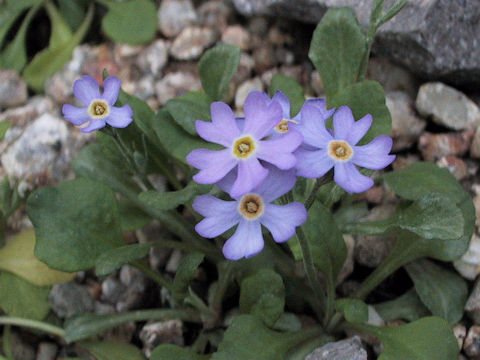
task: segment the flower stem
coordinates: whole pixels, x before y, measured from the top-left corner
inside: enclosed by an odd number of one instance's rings
[[[10,325],[24,327],[48,333],[54,335],[59,336],[63,338],[66,332],[63,329],[50,324],[34,320],[27,319],[16,317],[0,316],[0,325]]]
[[[131,265],[135,267],[141,271],[145,275],[154,281],[161,286],[164,287],[170,291],[173,291],[173,283],[165,278],[163,276],[152,269],[146,264],[142,261],[138,260],[131,263]]]
[[[304,205],[308,212],[309,208],[310,209],[314,202],[316,198],[317,193],[321,186],[322,186],[332,181],[333,177],[333,172],[330,170],[327,174],[320,178],[317,178],[314,186],[307,199],[304,204]]]

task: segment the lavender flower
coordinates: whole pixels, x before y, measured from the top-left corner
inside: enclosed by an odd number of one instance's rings
[[[269,166],[269,174],[265,180],[252,191],[242,196],[235,198],[235,201],[224,201],[210,195],[199,196],[193,203],[193,208],[199,213],[206,217],[194,227],[200,235],[207,238],[213,238],[238,225],[234,234],[225,243],[223,249],[224,256],[230,260],[238,260],[244,257],[250,257],[259,253],[264,247],[261,225],[265,226],[271,233],[276,242],[285,242],[295,234],[295,228],[305,222],[307,218],[307,212],[303,204],[296,202],[285,205],[278,205],[271,202],[293,189],[296,179],[293,169],[289,171],[283,171]]]
[[[129,125],[132,121],[133,112],[129,105],[125,105],[121,107],[113,107],[116,102],[120,91],[121,82],[116,76],[111,76],[105,79],[104,84],[104,92],[100,96],[99,84],[95,79],[89,76],[84,76],[74,83],[73,90],[75,96],[85,107],[79,108],[69,104],[65,104],[62,109],[63,114],[66,119],[77,126],[88,124],[87,126],[82,128],[81,131],[87,133],[100,129],[108,124],[113,127],[123,128]]]
[[[367,190],[375,184],[372,179],[361,174],[355,165],[369,169],[378,170],[384,168],[394,161],[396,155],[388,155],[392,147],[392,139],[385,135],[378,136],[368,144],[360,146],[355,146],[369,129],[372,123],[372,116],[369,114],[355,122],[351,109],[346,106],[340,107],[333,116],[333,132],[325,128],[325,119],[317,108],[310,106],[306,106],[302,113],[302,119],[303,125],[300,130],[304,137],[304,141],[310,148],[300,148],[294,153],[298,156],[297,175],[310,178],[317,178],[323,176],[333,167],[334,171],[334,181],[349,193],[359,193]]]
[[[212,122],[197,120],[196,127],[198,134],[205,140],[222,145],[225,149],[215,151],[204,149],[196,149],[187,156],[187,162],[201,171],[192,178],[197,182],[203,184],[213,184],[218,182],[232,171],[237,173],[236,179],[232,185],[230,195],[235,198],[245,194],[260,184],[268,176],[268,171],[262,164],[269,163],[283,170],[292,169],[296,163],[296,158],[292,152],[302,143],[302,136],[298,133],[290,133],[278,139],[264,139],[282,119],[282,108],[277,102],[273,102],[266,94],[256,91],[249,94],[244,105],[245,117],[243,129],[239,129],[233,112],[227,104],[220,102],[214,102],[211,106],[211,112]]]

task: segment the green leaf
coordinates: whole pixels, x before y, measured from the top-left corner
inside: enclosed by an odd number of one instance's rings
[[[209,143],[197,137],[195,137],[185,132],[182,128],[177,125],[171,115],[165,110],[160,110],[157,114],[154,122],[153,127],[164,149],[173,157],[183,163],[186,163],[186,156],[193,150],[199,148],[203,148],[215,150],[221,149],[221,147],[215,144]]]
[[[85,1],[57,0],[59,7],[59,11],[63,17],[70,27],[72,29],[76,29],[80,26],[85,15]]]
[[[37,4],[41,4],[42,0],[7,0],[0,3],[0,47],[1,49],[4,40],[10,28],[21,14],[25,10]]]
[[[81,42],[87,32],[93,17],[94,11],[93,2],[89,8],[84,20],[82,24],[71,38],[65,43],[54,48],[50,47],[37,53],[33,59],[25,69],[23,75],[24,79],[31,88],[39,92],[43,90],[44,84],[47,79],[63,67],[65,63],[71,59],[73,51]]]
[[[344,88],[329,99],[328,100],[329,107],[339,107],[343,105],[350,107],[356,120],[358,120],[368,114],[371,114],[373,118],[373,123],[370,129],[359,143],[361,145],[369,142],[379,135],[384,134],[391,135],[391,115],[385,103],[385,95],[382,87],[378,82],[372,81],[364,81]]]
[[[8,272],[0,272],[0,308],[2,308],[5,313],[11,316],[37,320],[41,320],[46,316],[50,309],[48,301],[48,296],[50,291],[50,287],[42,287],[36,286],[17,276]]]
[[[225,99],[233,76],[237,70],[240,59],[240,49],[234,46],[225,44],[220,44],[205,52],[201,58],[198,65],[199,73],[203,88],[213,101],[221,101]]]
[[[385,327],[378,327],[358,324],[354,327],[379,338],[383,345],[384,349],[378,360],[441,360],[448,360],[457,359],[459,352],[458,344],[450,326],[445,320],[437,317],[426,317],[403,326]]]
[[[455,325],[463,316],[463,311],[468,295],[468,287],[466,281],[461,277],[455,273],[441,267],[426,259],[422,259],[404,266],[414,283],[416,291],[421,300],[432,313],[434,315],[439,316],[448,321],[451,325]]]
[[[364,323],[368,321],[368,306],[362,301],[358,299],[349,299],[345,298],[336,300],[335,304],[337,311],[343,314],[346,320],[351,323]]]
[[[187,204],[194,200],[198,195],[207,193],[212,189],[212,185],[204,185],[191,181],[184,189],[177,191],[164,192],[150,191],[143,192],[139,194],[139,199],[146,207],[155,209],[155,211],[163,211],[176,209],[179,205]]]
[[[122,201],[118,201],[119,212],[120,214],[122,231],[134,231],[142,228],[151,222],[152,218],[136,206],[129,202],[124,200],[120,200]]]
[[[34,225],[37,239],[35,250],[35,255],[52,268],[70,272],[89,269],[94,266],[97,257],[105,251],[122,244],[122,237],[118,209],[114,193],[105,184],[87,179],[78,179],[64,182],[54,187],[42,187],[30,195],[27,201],[27,214]]]
[[[148,42],[154,39],[157,27],[157,9],[153,2],[149,0],[133,0],[122,2],[109,1],[105,0],[100,2],[104,5],[108,7],[108,11],[102,20],[102,29],[113,41],[134,44],[140,44]]]
[[[34,255],[35,239],[35,234],[32,228],[21,232],[10,240],[7,245],[0,249],[0,269],[8,271],[20,277],[37,286],[47,286],[59,283],[67,282],[73,279],[76,274],[62,272],[49,268],[46,264],[42,262]]]
[[[304,91],[302,87],[296,80],[292,78],[279,73],[278,73],[273,76],[270,87],[270,96],[273,96],[276,92],[278,90],[282,91],[290,100],[290,115],[291,117],[295,116],[299,112],[305,101]]]
[[[51,23],[51,31],[49,43],[49,48],[54,48],[62,46],[72,39],[73,35],[71,29],[65,21],[62,16],[58,11],[58,9],[54,6],[52,2],[46,0],[45,7]]]
[[[168,111],[176,122],[180,126],[191,135],[197,135],[195,124],[196,120],[210,121],[210,101],[208,96],[204,93],[196,91],[190,91],[185,94],[168,101],[165,106]]]
[[[151,354],[150,360],[174,360],[172,359],[179,360],[205,360],[210,357],[207,355],[199,355],[189,350],[175,345],[169,344],[164,344],[155,348]]]
[[[323,81],[326,94],[328,98],[338,93],[354,83],[357,79],[362,59],[366,50],[366,40],[361,28],[353,12],[350,8],[334,8],[327,11],[314,32],[309,51],[309,57],[320,74]]]
[[[283,313],[285,304],[285,287],[281,276],[269,269],[262,269],[254,275],[246,278],[241,282],[239,303],[242,313],[249,313],[258,317],[269,327],[273,326]]]
[[[2,121],[4,122],[0,122],[0,141],[3,141],[4,138],[6,133],[11,126],[11,123],[7,121]]]
[[[387,321],[402,319],[411,322],[431,314],[422,302],[414,290],[412,289],[401,296],[393,300],[374,305],[376,310],[383,320]]]
[[[172,297],[177,301],[181,301],[187,296],[188,292],[188,288],[190,283],[196,276],[199,265],[203,262],[204,256],[203,254],[196,252],[192,252],[184,257],[181,261],[179,265],[174,279],[173,286],[173,290]]]
[[[104,276],[109,274],[120,268],[120,267],[133,261],[140,259],[144,257],[148,254],[149,250],[154,244],[147,243],[143,244],[134,244],[122,246],[108,250],[102,253],[96,260],[95,268],[97,276]]]
[[[139,349],[133,345],[127,343],[119,342],[104,341],[100,342],[85,342],[87,341],[79,343],[79,346],[86,349],[96,360],[146,360],[142,353],[140,349]]]

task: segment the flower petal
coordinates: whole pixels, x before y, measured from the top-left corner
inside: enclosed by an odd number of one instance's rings
[[[327,173],[334,165],[334,161],[328,154],[326,149],[324,149],[313,151],[308,150],[301,148],[294,153],[297,158],[296,170],[297,168],[297,175],[308,178],[317,178],[321,177]]]
[[[227,147],[230,147],[235,138],[239,137],[241,133],[237,125],[234,113],[228,105],[222,102],[215,102],[210,105],[212,122],[196,120],[196,129],[198,134],[207,141],[223,145]]]
[[[86,108],[79,108],[69,104],[65,104],[62,108],[62,113],[66,120],[77,126],[81,125],[91,120],[91,117],[89,116]]]
[[[304,223],[307,219],[307,212],[303,204],[296,202],[285,205],[267,204],[264,213],[260,219],[260,221],[271,233],[275,242],[283,242],[288,240],[295,235],[295,228]]]
[[[121,107],[115,107],[111,106],[109,115],[105,119],[106,123],[113,127],[120,128],[124,128],[128,126],[133,120],[133,111],[129,105],[125,105]]]
[[[277,90],[275,94],[272,98],[272,101],[275,101],[281,105],[284,120],[285,119],[290,119],[291,117],[290,101],[288,97],[281,91]]]
[[[348,141],[348,137],[352,129],[355,120],[353,114],[351,110],[348,106],[342,106],[333,114],[333,121],[334,135],[335,139],[339,139],[343,140]]]
[[[357,144],[366,134],[370,128],[372,124],[373,120],[372,115],[368,114],[364,116],[364,117],[357,121],[355,121],[351,128],[350,132],[347,139],[348,143],[353,146]]]
[[[244,104],[245,120],[244,133],[252,135],[258,139],[260,139],[269,134],[270,134],[273,129],[282,119],[282,108],[277,102],[273,102],[265,93],[257,91],[253,91],[248,96]]]
[[[326,115],[320,110],[311,104],[307,104],[303,106],[301,113],[301,126],[297,126],[296,128],[302,135],[306,144],[312,146],[319,148],[325,148],[329,142],[333,139],[332,135],[330,134],[325,125]]]
[[[377,170],[383,169],[395,160],[395,155],[387,155],[391,150],[393,142],[389,136],[385,135],[380,135],[373,140],[368,144],[361,146],[356,146],[353,148],[354,152],[352,162],[357,165],[368,169]]]
[[[80,79],[75,81],[73,88],[74,96],[79,99],[85,106],[89,106],[92,100],[95,99],[100,98],[100,94],[98,82],[90,76],[86,75]]]
[[[251,257],[259,253],[264,248],[264,243],[260,223],[257,221],[253,221],[241,220],[233,236],[227,240],[223,247],[223,253],[226,258],[230,260],[238,260],[244,257]]]
[[[258,186],[252,191],[262,196],[263,200],[266,202],[271,202],[290,191],[294,186],[296,181],[295,170],[282,171],[274,166],[268,165],[266,167],[269,172],[265,180]]]
[[[263,167],[260,163],[258,159],[254,158],[249,158],[249,159],[240,161],[238,164],[238,175],[231,189],[230,194],[231,197],[236,199],[251,191],[256,187],[266,178],[268,174],[268,170]]]
[[[114,76],[110,76],[105,79],[103,84],[104,86],[104,91],[102,97],[102,98],[106,100],[109,105],[113,106],[115,103],[117,101],[121,85],[121,81],[118,77]]]
[[[197,212],[206,217],[194,227],[201,236],[208,238],[213,238],[223,233],[235,225],[240,221],[241,217],[237,209],[237,202],[233,201],[224,201],[210,195],[201,195],[194,200],[193,207]]]
[[[106,123],[104,119],[92,119],[90,123],[87,127],[81,129],[81,132],[88,133],[92,132],[101,128],[105,127]]]
[[[322,114],[322,118],[327,119],[332,116],[335,111],[335,108],[327,110],[326,106],[326,102],[325,99],[321,98],[314,98],[312,99],[307,99],[303,105],[302,108],[299,113],[295,116],[294,120],[301,121],[301,112],[304,106],[308,105],[309,106],[313,106],[319,110]]]
[[[374,185],[374,181],[370,178],[361,174],[352,162],[336,162],[334,168],[334,181],[341,187],[345,190],[350,193],[358,193],[363,192],[369,189]]]
[[[237,178],[238,171],[238,167],[237,167],[233,169],[219,181],[216,184],[221,190],[227,193],[230,193],[233,185],[234,183]]]
[[[193,176],[193,179],[200,184],[214,184],[224,177],[238,162],[231,154],[230,148],[218,151],[203,149],[195,149],[187,157],[187,162],[193,166],[201,170],[200,172]]]
[[[302,136],[296,132],[289,132],[278,138],[267,140],[259,141],[259,148],[257,152],[257,156],[258,158],[274,165],[283,170],[291,169],[296,163],[296,157],[291,153],[299,147],[302,142]]]

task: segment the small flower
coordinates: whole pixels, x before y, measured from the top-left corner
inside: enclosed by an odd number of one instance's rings
[[[104,92],[100,96],[99,84],[95,79],[89,76],[84,76],[80,79],[75,81],[73,88],[74,95],[85,107],[79,108],[69,104],[65,104],[62,109],[63,114],[66,119],[77,126],[88,124],[80,130],[86,133],[94,131],[104,127],[108,124],[113,127],[119,128],[123,128],[129,125],[132,121],[133,112],[129,105],[125,105],[121,107],[113,107],[116,102],[120,91],[121,82],[116,76],[110,76],[104,80]]]
[[[333,132],[325,128],[325,120],[319,110],[314,107],[306,106],[302,114],[303,125],[300,131],[303,135],[304,141],[310,148],[300,148],[294,153],[298,156],[297,175],[310,178],[318,178],[324,175],[333,167],[334,171],[334,181],[349,193],[359,193],[367,190],[375,184],[372,179],[361,174],[355,165],[369,169],[376,170],[383,169],[394,161],[396,155],[388,155],[392,147],[392,139],[385,135],[380,135],[367,144],[360,146],[355,146],[365,135],[370,128],[373,120],[370,113],[356,122],[349,107],[343,106],[336,111],[333,117]]]
[[[211,112],[212,122],[197,120],[196,125],[196,130],[203,139],[223,146],[226,148],[218,151],[203,149],[193,150],[187,157],[187,162],[201,171],[192,178],[197,182],[203,184],[213,184],[218,182],[232,171],[236,172],[236,178],[231,189],[230,195],[235,198],[250,191],[261,183],[268,176],[268,170],[264,167],[264,163],[270,163],[283,170],[288,170],[294,167],[296,163],[296,158],[292,153],[302,143],[302,136],[298,133],[290,133],[278,139],[264,139],[282,119],[281,105],[272,101],[266,94],[256,91],[249,94],[244,105],[245,117],[242,131],[238,126],[233,112],[227,104],[220,102],[214,102],[211,106]]]
[[[264,247],[261,225],[265,226],[271,233],[276,243],[284,242],[294,236],[296,227],[304,223],[307,218],[307,212],[302,203],[294,202],[284,205],[273,204],[272,202],[292,189],[296,180],[294,170],[282,171],[271,166],[269,170],[269,174],[265,181],[250,192],[231,201],[224,201],[210,195],[199,196],[193,203],[193,208],[206,218],[196,225],[195,229],[202,237],[213,238],[238,225],[234,234],[225,243],[223,249],[224,256],[230,260],[238,260],[244,257],[250,257],[259,253]]]

